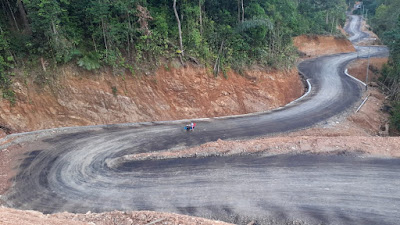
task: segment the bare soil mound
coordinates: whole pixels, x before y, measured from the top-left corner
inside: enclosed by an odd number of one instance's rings
[[[340,53],[355,52],[355,48],[349,40],[345,38],[339,38],[331,36],[304,35],[293,38],[294,44],[300,52],[304,53],[308,57],[314,57],[323,55]]]

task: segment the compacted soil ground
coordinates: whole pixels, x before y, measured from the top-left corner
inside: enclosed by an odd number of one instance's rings
[[[47,215],[34,211],[24,211],[7,208],[0,208],[0,224],[5,225],[30,225],[34,224],[49,225],[95,225],[116,225],[149,224],[147,225],[154,224],[173,225],[177,224],[198,225],[228,225],[229,223],[214,221],[196,217],[192,217],[169,213],[164,213],[144,211],[138,212],[121,212],[117,211],[104,213],[90,213],[82,214],[62,213]]]

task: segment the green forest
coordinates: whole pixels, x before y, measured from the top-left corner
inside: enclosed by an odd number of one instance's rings
[[[356,13],[362,15],[368,19],[368,23],[372,26],[373,31],[381,38],[384,44],[388,46],[390,53],[389,62],[383,68],[381,72],[382,76],[381,81],[383,88],[390,99],[393,103],[392,118],[392,124],[400,131],[400,0],[364,0],[363,3],[364,7],[358,10]]]
[[[248,65],[259,64],[273,68],[288,68],[292,66],[297,57],[297,52],[292,43],[292,37],[303,34],[337,34],[336,25],[343,25],[346,19],[345,12],[347,4],[344,0],[200,0],[112,0],[1,0],[0,21],[0,87],[3,91],[3,97],[12,99],[13,93],[10,87],[12,68],[30,67],[39,66],[53,68],[68,63],[74,63],[87,70],[95,70],[105,66],[110,67],[117,73],[125,73],[138,74],[144,66],[155,67],[160,66],[160,60],[179,59],[183,64],[189,61],[205,65],[213,69],[215,74],[223,73],[228,69],[233,69],[239,72]]]

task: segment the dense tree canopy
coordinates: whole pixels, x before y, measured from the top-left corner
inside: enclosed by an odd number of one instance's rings
[[[290,67],[295,60],[297,54],[292,45],[292,37],[301,34],[321,34],[336,33],[336,26],[345,22],[345,0],[178,0],[35,0],[0,0],[0,88],[4,90],[2,95],[10,95],[10,70],[13,66],[32,65],[40,61],[44,71],[48,65],[54,66],[72,62],[88,70],[97,69],[105,65],[111,66],[116,73],[135,72],[145,66],[157,66],[160,59],[180,57],[183,63],[189,60],[214,66],[214,73],[224,72],[228,68],[239,70],[244,67],[256,63],[278,68]]]
[[[394,102],[394,107],[392,119],[392,123],[395,125],[398,130],[400,130],[400,14],[398,14],[397,21],[397,25],[391,30],[384,32],[384,39],[390,50],[390,56],[388,64],[383,67],[382,73],[383,77],[382,78],[383,83],[390,89],[389,95]]]
[[[363,7],[357,10],[356,13],[364,15],[364,17],[368,19],[373,29],[389,48],[390,52],[389,62],[383,67],[381,80],[386,89],[391,100],[393,100],[395,106],[393,111],[392,122],[399,131],[400,129],[400,0],[362,0]]]
[[[383,37],[383,33],[391,30],[395,29],[396,25],[397,18],[400,13],[400,1],[396,0],[365,0],[361,2],[363,3],[363,7],[357,10],[356,14],[363,14],[365,18],[369,18],[369,23],[373,26],[374,32],[378,34],[378,36]]]

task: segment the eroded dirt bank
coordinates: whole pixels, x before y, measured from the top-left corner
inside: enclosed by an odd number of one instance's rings
[[[350,63],[348,67],[348,72],[353,75],[360,80],[365,82],[366,80],[367,69],[368,63],[368,59],[360,59]],[[368,72],[368,83],[371,82],[376,82],[380,76],[379,71],[380,70],[381,70],[383,65],[388,62],[388,58],[370,58],[370,68]]]
[[[16,106],[10,106],[9,102],[4,100],[0,102],[0,125],[11,128],[15,132],[29,131],[49,128],[133,122],[172,120],[191,118],[212,117],[240,114],[268,110],[284,105],[297,98],[303,94],[303,85],[296,69],[288,71],[267,71],[263,69],[257,69],[249,70],[242,76],[232,71],[228,73],[228,78],[220,77],[215,78],[206,68],[191,66],[185,68],[171,65],[167,68],[162,66],[154,75],[142,76],[136,78],[131,76],[113,76],[107,71],[102,71],[97,74],[82,73],[74,67],[65,67],[60,70],[59,80],[49,88],[48,86],[41,90],[30,81],[25,82],[17,80],[14,84],[17,97]]]

